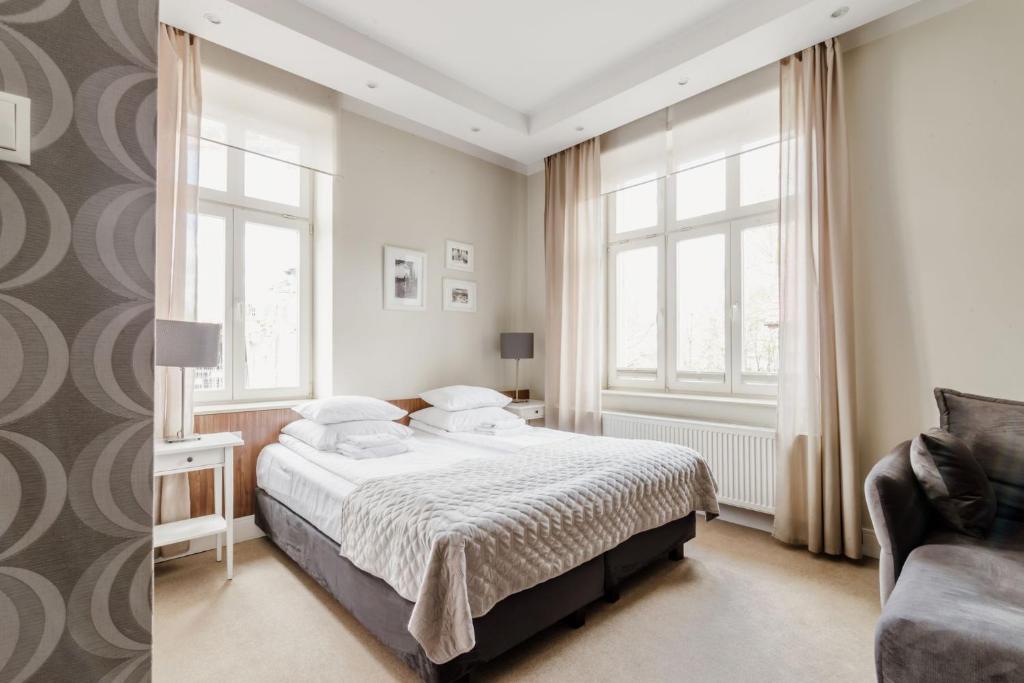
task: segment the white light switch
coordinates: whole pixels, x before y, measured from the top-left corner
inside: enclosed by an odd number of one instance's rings
[[[24,97],[0,92],[0,161],[6,161],[28,165],[30,159],[31,134],[30,127],[30,100]]]
[[[5,101],[0,101],[0,148],[12,151],[16,149],[16,106],[13,102]]]

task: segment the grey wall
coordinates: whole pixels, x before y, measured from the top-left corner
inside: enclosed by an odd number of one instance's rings
[[[29,0],[0,4],[0,90],[32,97],[33,161],[29,168],[0,162],[0,681],[135,680],[148,679],[150,646],[152,330],[156,0]],[[116,25],[105,18],[104,7],[112,11]]]

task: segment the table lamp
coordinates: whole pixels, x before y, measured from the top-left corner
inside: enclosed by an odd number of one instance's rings
[[[165,442],[172,443],[199,440],[199,435],[185,436],[186,368],[204,368],[217,367],[220,343],[220,324],[204,323],[157,319],[155,323],[155,345],[154,364],[158,366],[179,368],[181,375],[181,426],[175,435],[165,436]]]
[[[534,333],[500,333],[500,354],[502,359],[516,359],[514,403],[527,402],[519,397],[519,360],[524,359],[532,359],[534,355]]]

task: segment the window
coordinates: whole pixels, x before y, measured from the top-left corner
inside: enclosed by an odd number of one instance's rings
[[[200,196],[199,215],[190,245],[193,278],[189,292],[196,319],[223,325],[218,367],[195,371],[196,402],[299,398],[309,397],[311,384],[311,240],[309,171],[285,161],[204,140],[200,158]],[[289,157],[287,146],[265,136],[246,137],[258,152]],[[203,122],[204,137],[214,140],[218,130],[216,122]]]
[[[777,382],[779,301],[778,296],[778,142],[768,140],[740,153],[702,163],[655,181],[649,181],[606,194],[606,211],[609,246],[608,386],[750,395],[774,393]]]

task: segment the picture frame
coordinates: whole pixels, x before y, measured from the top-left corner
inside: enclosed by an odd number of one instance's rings
[[[475,268],[475,250],[473,244],[452,240],[446,240],[445,249],[445,268],[451,270],[456,270],[468,272],[474,272]]]
[[[450,278],[443,278],[442,282],[443,298],[443,307],[444,311],[475,313],[477,309],[477,283],[473,281]]]
[[[426,311],[427,265],[427,252],[393,245],[384,245],[383,282],[384,306],[385,310]]]

